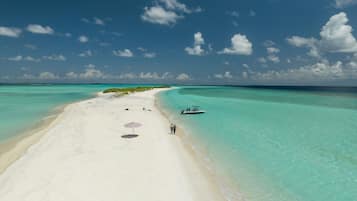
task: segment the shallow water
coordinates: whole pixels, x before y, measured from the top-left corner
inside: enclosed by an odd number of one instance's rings
[[[199,144],[200,149],[205,151],[213,165],[218,166],[218,172],[232,178],[238,185],[227,191],[229,197],[234,196],[237,191],[241,192],[246,200],[263,201],[301,200],[306,201],[352,201],[357,199],[357,89],[329,88],[249,88],[227,87],[189,87],[168,91],[160,94],[160,102],[166,110],[170,111],[170,117],[173,121],[183,123],[185,128]],[[191,105],[198,105],[209,112],[203,115],[191,116],[179,116],[179,110]]]
[[[29,128],[41,122],[42,119],[53,113],[55,108],[75,101],[82,100],[87,98],[94,97],[96,93],[107,88],[116,87],[137,86],[135,85],[120,85],[98,84],[92,84],[84,85],[86,84],[78,85],[0,85],[0,141],[7,140],[19,134]]]

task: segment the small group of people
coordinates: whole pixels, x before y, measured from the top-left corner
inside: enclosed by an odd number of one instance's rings
[[[175,134],[176,132],[176,124],[171,123],[170,128],[170,134]]]

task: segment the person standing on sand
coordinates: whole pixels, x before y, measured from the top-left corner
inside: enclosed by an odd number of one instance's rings
[[[175,135],[176,131],[176,124],[174,124],[173,127],[173,132]]]
[[[170,134],[173,134],[174,130],[174,126],[172,122],[170,125]]]

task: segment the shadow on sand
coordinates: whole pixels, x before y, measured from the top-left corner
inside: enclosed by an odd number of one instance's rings
[[[134,134],[127,134],[125,135],[120,136],[123,138],[129,139],[138,137],[140,135]]]

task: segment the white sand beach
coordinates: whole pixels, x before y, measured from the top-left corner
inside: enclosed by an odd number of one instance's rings
[[[55,121],[45,130],[45,134],[34,144],[17,160],[10,165],[0,176],[0,201],[109,201],[113,200],[134,201],[188,201],[193,200],[212,201],[223,200],[216,185],[195,160],[191,153],[186,149],[178,136],[169,134],[169,122],[155,106],[155,94],[163,89],[154,89],[117,98],[109,94],[68,105]],[[139,136],[134,138],[122,138],[123,135],[132,134],[132,129],[123,126],[129,122],[137,122],[143,125],[134,131]],[[143,107],[152,111],[143,111]],[[124,110],[129,107],[129,111]]]

